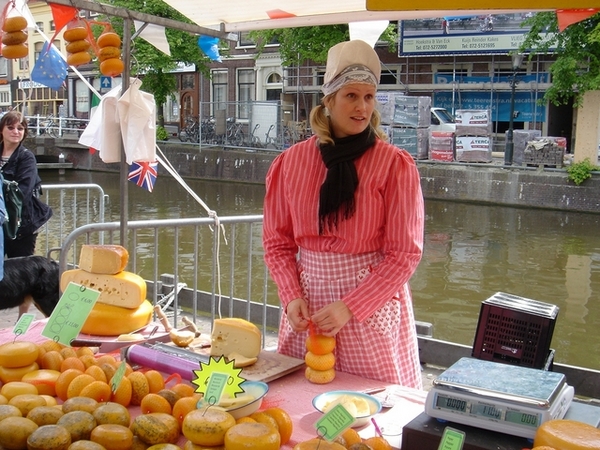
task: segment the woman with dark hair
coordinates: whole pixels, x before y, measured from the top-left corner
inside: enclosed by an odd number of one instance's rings
[[[329,50],[324,81],[322,102],[311,111],[310,122],[314,136],[287,149],[274,160],[267,175],[264,208],[263,240],[266,263],[279,291],[279,297],[284,309],[279,330],[278,352],[302,359],[306,352],[305,344],[310,327],[314,327],[317,333],[335,337],[335,370],[416,388],[422,387],[415,322],[408,282],[422,257],[424,226],[424,205],[417,168],[411,154],[387,142],[375,104],[381,69],[379,58],[371,46],[364,41],[354,40],[335,45]]]
[[[27,118],[17,111],[10,111],[3,115],[0,121],[0,171],[6,180],[17,182],[23,195],[22,218],[20,228],[14,241],[5,236],[4,241],[4,253],[7,258],[34,255],[38,230],[48,221],[52,214],[52,210],[49,206],[38,199],[41,189],[41,180],[38,174],[35,155],[23,146],[23,142],[27,135]]]

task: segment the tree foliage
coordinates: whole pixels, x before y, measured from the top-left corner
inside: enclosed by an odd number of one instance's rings
[[[541,12],[526,20],[523,25],[531,27],[519,51],[524,52],[530,52],[530,58],[537,54],[554,53],[556,59],[550,68],[552,79],[552,86],[546,91],[544,99],[556,105],[566,104],[573,98],[575,106],[580,103],[585,92],[600,89],[600,14],[595,15],[588,19],[571,25],[559,33],[557,16],[555,12]]]
[[[299,65],[305,61],[311,61],[318,64],[326,63],[328,49],[337,43],[349,40],[349,29],[347,23],[338,25],[318,26],[252,31],[248,35],[257,45],[258,54],[261,54],[267,44],[274,42],[279,44],[279,51],[284,65],[289,66]],[[397,29],[395,24],[390,24],[379,39],[387,42],[390,51],[395,51],[397,40]]]
[[[131,63],[130,72],[132,76],[143,75],[143,90],[153,94],[159,110],[169,97],[177,91],[177,81],[173,71],[179,62],[188,65],[195,64],[200,71],[208,75],[208,65],[211,61],[200,49],[197,43],[198,37],[184,31],[167,28],[165,32],[169,43],[171,55],[170,57],[140,37],[136,37],[130,44],[131,56]],[[110,5],[191,24],[190,20],[161,0],[146,0],[142,2],[134,0],[110,0]],[[123,36],[123,19],[116,17],[102,17],[98,20],[109,22],[119,35]],[[94,30],[97,35],[102,31],[99,27],[95,26]],[[136,32],[132,25],[132,35]]]

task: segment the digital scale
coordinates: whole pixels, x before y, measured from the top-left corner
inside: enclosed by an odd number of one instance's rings
[[[564,417],[574,397],[574,388],[566,384],[566,377],[559,373],[471,358],[461,358],[433,381],[433,386],[428,394],[425,405],[425,412],[431,417],[504,433],[525,438],[534,438],[537,428],[546,421]]]

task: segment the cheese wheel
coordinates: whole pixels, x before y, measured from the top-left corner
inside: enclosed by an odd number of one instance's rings
[[[81,249],[79,261],[79,268],[91,273],[102,274],[116,274],[124,270],[128,262],[129,256],[128,251],[123,247],[119,245],[83,245]]]
[[[223,319],[215,319],[211,339],[211,356],[227,356],[233,353],[239,354],[247,358],[257,358],[261,350],[261,334],[258,328],[253,324],[243,319],[235,318],[227,318]]]
[[[2,46],[1,55],[7,59],[17,59],[27,57],[29,53],[28,46],[24,44],[10,45],[6,45]]]
[[[277,430],[262,423],[239,423],[228,429],[225,435],[225,448],[228,450],[279,450],[281,438]]]
[[[74,42],[74,41],[86,39],[88,35],[88,30],[84,27],[74,27],[68,29],[64,32],[63,37],[67,42]]]
[[[70,282],[78,284],[100,292],[97,302],[110,305],[133,309],[137,308],[143,303],[146,298],[147,288],[145,280],[140,276],[134,273],[126,271],[122,271],[114,275],[91,273],[81,269],[73,269],[64,272],[61,278],[60,289],[64,292]]]
[[[91,60],[91,56],[89,52],[85,51],[81,51],[76,53],[71,53],[67,55],[67,64],[71,66],[77,66],[89,63]]]
[[[6,32],[12,32],[25,29],[27,26],[27,20],[22,16],[14,16],[12,17],[7,17],[5,18],[2,26],[2,30]]]
[[[113,58],[120,58],[121,56],[121,52],[120,48],[111,46],[107,46],[100,49],[98,53],[98,58],[100,62],[102,62],[108,59]]]
[[[16,342],[11,342],[0,345],[0,366],[12,368],[27,366],[36,361],[39,354],[39,349],[38,345],[32,342],[24,341],[14,341]]]
[[[19,30],[19,31],[10,32],[6,32],[2,34],[2,43],[5,45],[15,45],[24,43],[27,41],[28,37],[27,33],[23,31]]]
[[[28,373],[39,369],[37,362],[34,362],[29,365],[21,367],[11,368],[0,366],[0,380],[2,383],[6,383],[14,381],[21,381],[24,375]]]
[[[136,309],[132,309],[109,305],[97,302],[92,309],[83,326],[81,332],[87,334],[105,336],[117,336],[123,334],[129,333],[146,325],[151,321],[154,310],[152,304],[146,300]]]
[[[91,46],[91,45],[87,40],[83,39],[79,40],[77,40],[67,44],[66,49],[67,53],[76,53],[89,50]]]
[[[197,445],[212,446],[219,446],[224,444],[225,434],[228,430],[236,424],[235,418],[225,411],[212,406],[207,408],[193,410],[186,414],[182,423],[182,433],[187,439]]]
[[[61,373],[61,371],[49,369],[38,369],[24,375],[20,381],[30,383],[36,387],[40,395],[49,395],[53,397],[56,396],[56,390],[55,388],[56,382]]]
[[[534,439],[534,447],[547,446],[562,450],[595,450],[600,449],[600,429],[586,423],[565,419],[558,419],[545,422],[537,429]]]
[[[314,438],[307,441],[300,442],[293,447],[293,450],[345,450],[344,446],[336,442],[330,442],[323,439],[318,438]]]

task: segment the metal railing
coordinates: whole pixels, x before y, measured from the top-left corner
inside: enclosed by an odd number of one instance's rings
[[[94,223],[103,223],[105,219],[105,205],[108,198],[101,186],[94,184],[42,184],[42,200],[52,208],[53,214],[49,221],[43,226],[38,235],[37,250],[50,257],[60,250],[67,235],[82,225]],[[99,236],[99,242],[103,242],[103,236]],[[76,257],[73,253],[72,258]]]
[[[72,117],[57,117],[51,114],[46,116],[37,115],[35,116],[27,116],[29,132],[31,135],[40,136],[44,135],[55,138],[62,137],[67,134],[73,135],[79,137],[89,122],[89,119],[80,119]]]

